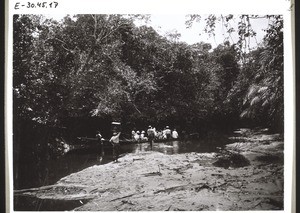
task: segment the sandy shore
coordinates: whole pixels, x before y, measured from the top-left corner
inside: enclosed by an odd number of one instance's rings
[[[221,167],[215,166],[217,161],[226,159],[226,154],[208,153],[201,154],[195,153],[168,155],[156,152],[142,152],[134,154],[128,154],[119,159],[119,162],[93,166],[63,178],[53,185],[39,188],[15,191],[15,194],[21,194],[27,196],[33,196],[41,199],[78,200],[83,204],[73,210],[82,211],[115,211],[119,210],[126,211],[162,211],[167,210],[171,211],[182,210],[192,211],[209,210],[278,210],[283,209],[283,141],[278,140],[278,135],[268,135],[264,133],[240,132],[240,136],[232,139],[234,143],[227,145],[226,150],[244,156],[250,164],[239,168],[236,163],[230,158],[227,166]]]

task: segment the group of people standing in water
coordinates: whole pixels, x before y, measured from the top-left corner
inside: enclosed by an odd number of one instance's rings
[[[157,131],[155,127],[149,126],[147,130],[148,131],[141,130],[143,131],[138,131],[132,130],[132,139],[139,142],[146,141],[150,142],[151,149],[152,149],[152,145],[154,140],[163,140],[174,139],[178,139],[179,135],[176,129],[171,130],[168,125],[162,130]],[[112,145],[113,147],[113,157],[116,163],[117,161],[118,163],[118,159],[120,152],[120,141],[119,139],[121,132],[114,129],[113,134],[109,141]],[[96,136],[97,137],[99,142],[103,145],[104,140],[100,132],[101,131],[97,131]]]
[[[179,135],[176,129],[171,130],[168,125],[162,130],[156,130],[156,128],[151,126],[149,126],[146,132],[145,130],[140,131],[132,130],[131,135],[133,140],[138,141],[146,141],[159,140],[178,139]]]

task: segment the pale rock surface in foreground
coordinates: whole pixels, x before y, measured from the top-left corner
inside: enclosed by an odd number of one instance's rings
[[[227,149],[237,149],[250,160],[250,165],[238,168],[227,168],[215,167],[212,163],[216,161],[217,154],[203,154],[195,153],[168,155],[156,152],[142,152],[134,154],[128,154],[119,159],[119,163],[111,163],[93,166],[63,178],[54,185],[28,191],[23,194],[45,199],[79,200],[83,205],[75,209],[81,211],[101,211],[118,210],[127,211],[131,210],[138,211],[161,211],[168,210],[172,211],[179,210],[197,211],[202,210],[283,210],[283,142],[274,141],[270,140],[263,144],[260,140],[254,140],[246,143],[238,142],[227,146]]]

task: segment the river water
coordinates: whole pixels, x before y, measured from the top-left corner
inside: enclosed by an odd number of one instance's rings
[[[91,166],[105,164],[113,161],[112,151],[112,147],[106,147],[102,150],[101,147],[93,147],[89,148],[72,150],[61,156],[54,159],[40,158],[45,160],[37,162],[32,159],[28,159],[17,166],[18,170],[18,176],[14,178],[14,190],[31,188],[54,184],[56,182],[60,179],[72,173],[80,171]],[[217,147],[222,147],[226,144],[229,143],[228,136],[215,136],[203,139],[190,140],[180,141],[182,140],[160,143],[153,143],[152,151],[156,151],[170,155],[174,154],[195,152],[200,153],[218,152]],[[70,210],[82,204],[74,201],[70,203],[65,202],[62,204],[52,202],[56,201],[42,202],[43,206],[38,199],[33,199],[16,196],[14,202],[15,210],[46,210],[50,209],[59,211],[64,210]],[[127,144],[121,146],[121,155],[125,155],[128,153],[136,153],[144,151],[151,151],[150,143],[140,143],[138,144]],[[58,207],[58,209],[53,209],[54,207]]]
[[[53,184],[63,177],[75,172],[80,171],[90,166],[104,164],[112,161],[113,160],[111,147],[105,147],[102,152],[100,147],[92,147],[89,149],[79,149],[71,151],[54,159],[43,158],[39,161],[28,158],[20,162],[20,165],[15,165],[15,168],[18,168],[18,175],[14,174],[14,189],[23,189]],[[212,152],[217,152],[217,147],[221,147],[229,142],[228,136],[219,135],[217,136],[201,139],[180,141],[182,140],[160,143],[153,143],[152,151],[157,151],[163,153],[172,155],[173,154],[195,152],[201,153]],[[121,146],[121,154],[132,153],[143,151],[150,151],[151,149],[149,143],[141,143],[139,144],[127,144]]]

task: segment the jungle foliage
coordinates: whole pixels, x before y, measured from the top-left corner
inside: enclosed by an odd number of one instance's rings
[[[240,16],[239,26],[236,30],[240,38],[236,45],[228,40],[213,50],[210,44],[201,42],[191,45],[177,40],[178,34],[169,35],[169,38],[159,35],[152,27],[135,25],[135,20],[149,18],[141,15],[129,16],[113,15],[85,15],[67,16],[60,22],[38,15],[14,15],[13,24],[13,68],[14,112],[15,121],[20,120],[51,126],[67,126],[66,121],[74,119],[98,117],[102,119],[118,120],[129,126],[152,124],[169,124],[183,128],[193,128],[197,131],[205,126],[212,127],[223,127],[246,124],[268,126],[277,131],[283,131],[283,16],[269,16],[263,17],[244,15]],[[253,50],[247,50],[247,39],[256,35],[251,26],[251,18],[268,18],[270,24],[266,30],[263,43]],[[222,21],[226,27],[232,19],[233,15],[218,17],[211,15],[206,19],[207,25],[206,33],[213,33],[215,22]],[[187,26],[202,19],[199,15],[191,15]],[[234,33],[234,29],[227,27],[228,33]]]

